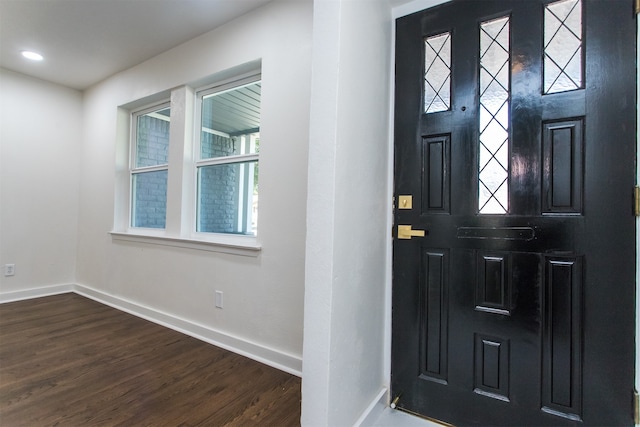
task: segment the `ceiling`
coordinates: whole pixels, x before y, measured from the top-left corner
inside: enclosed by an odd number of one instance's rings
[[[120,71],[127,69],[219,26],[267,3],[272,0],[0,0],[0,67],[73,88],[83,90]],[[24,59],[19,52],[23,50],[32,50],[41,53],[46,58],[38,63]]]

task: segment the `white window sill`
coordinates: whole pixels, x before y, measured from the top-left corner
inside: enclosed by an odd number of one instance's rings
[[[121,232],[111,231],[112,240],[119,241],[152,244],[190,249],[225,253],[244,256],[257,257],[262,248],[254,237],[226,235],[221,235],[215,234],[202,239],[190,238],[168,237],[163,235],[143,234],[128,232]]]

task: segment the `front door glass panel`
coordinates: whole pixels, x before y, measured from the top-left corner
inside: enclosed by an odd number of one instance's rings
[[[451,33],[447,32],[442,34],[436,35],[425,39],[425,64],[424,107],[425,113],[432,113],[450,110],[451,86]]]
[[[478,194],[479,210],[480,214],[507,214],[509,205],[509,123],[510,75],[509,71],[510,47],[510,24],[508,16],[482,23],[480,27],[480,112],[479,116],[480,128],[479,161],[479,190]]]
[[[582,7],[581,0],[562,0],[546,5],[544,16],[544,93],[548,94],[579,89],[583,86],[582,31]]]

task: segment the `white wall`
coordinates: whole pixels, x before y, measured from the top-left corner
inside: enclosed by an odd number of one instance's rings
[[[112,300],[129,303],[260,346],[290,357],[284,368],[300,373],[302,353],[307,160],[309,112],[312,4],[305,0],[285,0],[271,3],[228,24],[112,77],[85,92],[83,145],[81,155],[80,204],[77,282]],[[114,241],[109,233],[113,228],[117,107],[258,59],[262,59],[262,111],[260,173],[260,206],[259,237],[263,249],[257,258],[149,244]],[[215,309],[214,290],[224,291],[224,309]]]
[[[0,68],[0,266],[15,264],[15,276],[9,277],[0,274],[0,300],[11,299],[11,293],[20,293],[46,285],[72,285],[75,279],[79,175],[79,150],[82,125],[81,119],[82,97],[80,92],[28,77]]]
[[[386,1],[349,0],[315,0],[314,5],[313,42],[313,69],[309,166],[304,353],[302,399],[302,425],[352,426],[389,381],[385,374],[386,256],[390,232],[387,226],[387,212],[391,205],[388,195],[388,122],[390,75],[391,10]]]

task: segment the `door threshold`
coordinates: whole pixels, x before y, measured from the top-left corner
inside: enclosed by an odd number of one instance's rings
[[[432,427],[451,426],[443,422],[427,418],[421,415],[408,411],[386,407],[378,419],[375,420],[369,427]]]

